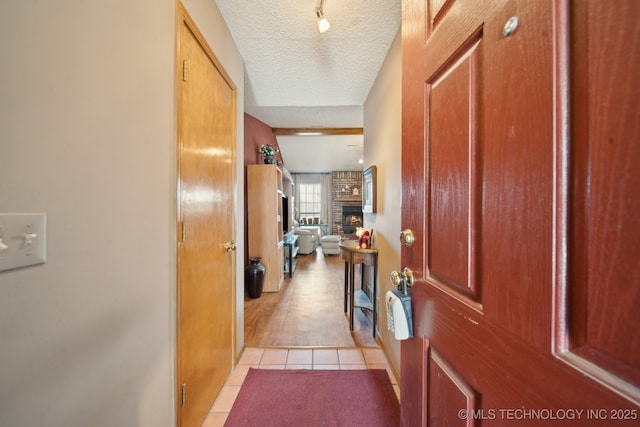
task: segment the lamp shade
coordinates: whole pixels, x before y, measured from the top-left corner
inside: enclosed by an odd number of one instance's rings
[[[316,14],[318,23],[319,32],[322,33],[326,31],[330,28],[330,24],[329,22],[324,16],[322,8],[322,1],[319,6],[316,10]]]
[[[318,22],[319,32],[322,33],[326,31],[330,28],[330,24],[328,20],[326,18],[322,17]]]

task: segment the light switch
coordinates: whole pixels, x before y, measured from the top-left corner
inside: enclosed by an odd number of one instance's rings
[[[46,262],[46,213],[0,213],[0,271],[9,270],[39,264]]]

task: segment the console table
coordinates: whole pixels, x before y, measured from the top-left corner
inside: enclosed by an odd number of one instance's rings
[[[355,286],[354,281],[354,269],[356,264],[360,264],[361,269],[360,278],[360,286],[362,290],[364,282],[364,265],[373,268],[373,294],[371,300],[371,307],[365,306],[356,306],[359,308],[371,311],[373,316],[373,337],[376,338],[377,311],[378,313],[377,300],[378,253],[376,248],[367,249],[359,248],[357,242],[353,240],[344,240],[339,245],[341,253],[341,257],[345,262],[344,308],[344,312],[349,314],[350,327],[350,331],[354,331],[354,308],[356,307],[354,303]]]
[[[283,243],[284,247],[284,251],[285,263],[284,261],[285,272],[288,272],[290,277],[292,277],[294,271],[297,263],[297,255],[299,250],[298,241],[299,235],[292,234],[287,236]]]

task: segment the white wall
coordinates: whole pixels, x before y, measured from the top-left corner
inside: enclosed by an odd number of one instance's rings
[[[400,366],[400,345],[386,329],[386,310],[383,303],[386,292],[393,288],[389,279],[391,271],[400,269],[400,247],[399,236],[401,229],[401,144],[402,138],[401,115],[402,68],[401,57],[401,34],[399,30],[390,48],[383,65],[364,105],[364,169],[375,164],[377,168],[377,213],[364,215],[365,228],[374,228],[374,243],[379,252],[379,274],[378,278],[379,288],[379,329],[388,357],[399,372]]]
[[[0,426],[171,426],[175,424],[175,287],[176,145],[174,76],[176,4],[173,0],[108,1],[61,0],[54,2],[5,2],[0,36],[0,212],[47,212],[47,264],[0,273]],[[243,64],[212,0],[187,0],[186,6],[238,87],[238,172],[237,243],[242,244]],[[239,316],[242,320],[242,261],[238,267]],[[242,337],[242,322],[237,335]]]

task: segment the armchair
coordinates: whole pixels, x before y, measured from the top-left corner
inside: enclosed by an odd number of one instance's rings
[[[299,254],[310,254],[314,252],[319,244],[319,236],[318,229],[309,229],[295,228],[294,232],[298,237]]]

